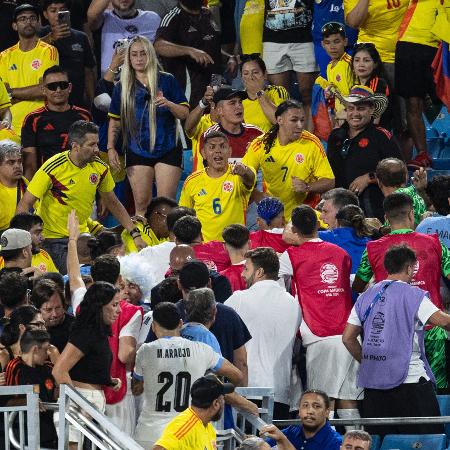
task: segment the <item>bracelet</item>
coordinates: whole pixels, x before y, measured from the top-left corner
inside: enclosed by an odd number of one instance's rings
[[[137,227],[133,228],[130,232],[130,236],[131,234],[132,239],[134,239],[138,237],[141,237],[141,233],[139,229]]]
[[[118,74],[119,72],[119,70],[113,71],[115,70],[113,70],[108,66],[107,70],[114,74]]]
[[[310,185],[308,184],[306,184],[306,192],[310,192]]]
[[[209,106],[203,102],[203,98],[202,100],[201,98],[198,104],[198,105],[201,109],[205,109]]]

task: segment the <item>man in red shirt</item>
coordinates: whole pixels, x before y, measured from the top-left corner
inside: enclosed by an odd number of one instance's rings
[[[280,276],[292,276],[295,289],[303,314],[303,321],[300,329],[303,343],[307,349],[306,358],[306,366],[309,389],[317,389],[326,392],[333,401],[332,411],[334,411],[334,400],[337,400],[337,410],[340,418],[352,418],[359,417],[356,401],[363,391],[356,387],[356,377],[358,364],[346,350],[342,342],[342,335],[352,307],[350,280],[351,268],[351,258],[344,250],[333,244],[318,239],[318,220],[315,211],[307,205],[301,205],[292,211],[292,230],[299,238],[299,246],[290,248],[280,256]]]
[[[223,87],[216,92],[213,97],[214,110],[217,117],[217,123],[208,128],[200,137],[198,149],[203,149],[204,138],[210,131],[221,131],[227,136],[232,152],[229,162],[239,161],[242,159],[250,142],[263,133],[259,128],[253,125],[243,123],[244,117],[244,108],[242,102],[243,99],[247,98],[245,91],[240,91],[227,87]],[[203,162],[200,155],[194,155],[194,163],[193,172],[203,168]],[[196,123],[190,123],[190,128],[194,128],[198,122]],[[198,120],[200,122],[201,115]]]
[[[284,205],[277,197],[265,197],[258,203],[257,210],[257,217],[256,222],[260,230],[250,233],[250,240],[252,249],[260,247],[271,247],[278,253],[283,253],[290,245],[283,241],[283,233],[285,224],[284,213]]]
[[[240,224],[233,224],[228,226],[223,230],[222,235],[225,243],[225,247],[230,258],[231,265],[220,273],[228,278],[233,292],[239,290],[243,290],[247,288],[245,280],[242,277],[242,272],[244,268],[245,256],[244,256],[249,249],[249,237],[250,233],[246,227]]]

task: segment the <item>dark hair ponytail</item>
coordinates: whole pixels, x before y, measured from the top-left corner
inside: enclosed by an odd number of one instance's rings
[[[33,321],[33,320],[39,312],[39,311],[35,306],[31,305],[24,305],[19,307],[14,310],[9,318],[2,319],[2,323],[4,326],[2,333],[0,337],[0,342],[3,346],[8,347],[18,342],[20,337],[20,333],[19,324],[26,326]]]
[[[339,225],[343,227],[351,227],[359,237],[374,237],[375,229],[368,225],[365,218],[364,213],[360,207],[355,205],[347,205],[339,209],[336,215],[336,219]]]
[[[265,133],[262,139],[262,141],[264,145],[264,149],[266,154],[269,153],[272,146],[278,134],[279,128],[279,124],[274,124],[269,131]]]

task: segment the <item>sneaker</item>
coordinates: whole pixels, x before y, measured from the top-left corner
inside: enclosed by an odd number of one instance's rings
[[[432,160],[427,153],[428,152],[422,152],[418,153],[416,157],[412,160],[408,162],[407,166],[410,168],[418,169],[418,168],[422,167],[426,168],[431,167],[432,161]]]

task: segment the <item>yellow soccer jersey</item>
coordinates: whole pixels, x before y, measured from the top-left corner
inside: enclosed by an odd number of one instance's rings
[[[0,110],[12,106],[9,95],[3,82],[0,79]]]
[[[269,120],[264,113],[258,99],[253,100],[246,98],[248,99],[243,100],[244,114],[244,122],[256,126],[265,132],[269,131],[273,124]],[[281,86],[269,86],[264,90],[266,96],[277,106],[290,97],[285,88]]]
[[[0,78],[12,88],[21,88],[39,84],[41,78],[46,69],[55,65],[59,64],[59,60],[58,53],[56,48],[38,39],[36,46],[33,50],[25,52],[20,50],[18,43],[0,53]],[[23,120],[27,114],[43,106],[45,101],[41,100],[31,101],[25,100],[13,104],[11,108],[12,118],[12,126],[15,132],[20,136]]]
[[[152,229],[148,224],[144,224],[140,222],[136,222],[135,225],[141,232],[141,236],[145,243],[149,246],[153,246],[165,241],[166,239],[159,240]],[[132,253],[139,252],[130,234],[127,230],[123,230],[121,234],[121,238],[125,246],[125,250],[127,254]]]
[[[324,150],[318,138],[307,131],[303,131],[300,139],[284,146],[280,145],[277,137],[269,153],[265,153],[262,137],[254,140],[251,144],[242,162],[258,171],[261,167],[266,190],[269,195],[279,198],[284,204],[285,217],[288,222],[291,218],[292,209],[303,203],[307,195],[303,193],[295,193],[292,188],[292,177],[295,176],[307,183],[311,183],[321,178],[334,179],[334,175]]]
[[[257,53],[262,55],[263,51],[263,36],[264,20],[265,4],[264,0],[247,0],[245,4],[240,23],[240,39],[242,50],[242,54],[248,54]]]
[[[28,182],[23,176],[21,180],[17,186],[11,188],[4,185],[0,182],[0,232],[8,228],[11,220],[15,214],[16,208],[18,203],[22,197],[26,189]]]
[[[54,263],[51,257],[46,251],[41,249],[39,253],[35,255],[32,256],[32,261],[31,265],[38,268],[39,269],[44,272],[59,272]]]
[[[19,136],[11,129],[10,129],[5,128],[0,130],[0,140],[8,139],[20,145],[21,145],[21,141],[20,136]]]
[[[330,61],[327,67],[327,80],[336,87],[343,96],[349,95],[350,89],[357,83],[351,66],[351,57],[345,52],[337,62]],[[344,107],[336,97],[335,102],[335,110],[338,111],[344,109]]]
[[[72,209],[76,210],[80,226],[80,232],[88,232],[87,220],[92,212],[92,208],[96,192],[109,192],[113,190],[114,184],[108,165],[98,158],[81,169],[74,165],[69,158],[69,152],[67,151],[55,155],[46,161],[36,173],[28,186],[28,191],[33,195],[41,200],[37,209],[37,213],[44,221],[43,235],[47,238],[60,238],[68,236],[67,225],[67,217]]]
[[[245,216],[249,198],[253,188],[249,189],[244,185],[240,177],[231,173],[231,164],[226,173],[222,176],[218,178],[212,178],[207,174],[205,169],[195,172],[186,179],[181,194],[179,205],[195,209],[198,218],[202,225],[202,230],[203,238],[205,242],[216,240],[222,241],[222,232],[225,227],[233,223],[245,224]]]
[[[203,169],[204,167],[203,162],[203,158],[200,152],[200,138],[203,133],[210,127],[215,123],[211,118],[210,114],[204,114],[201,118],[194,131],[188,136],[191,140],[192,145],[193,167],[192,172]]]
[[[206,427],[201,420],[190,407],[172,419],[164,430],[162,435],[155,444],[171,450],[216,450],[216,433],[214,428],[210,422]]]
[[[399,36],[399,40],[402,41],[437,47],[439,43],[438,39],[431,31],[432,28],[435,22],[438,9],[438,0],[410,0],[408,8],[404,16],[400,27]]]
[[[359,29],[358,42],[371,42],[375,45],[383,62],[388,63],[395,63],[395,51],[398,33],[400,26],[409,3],[409,0],[370,0],[368,8],[368,15],[364,23]],[[346,15],[352,11],[358,3],[359,0],[344,0],[344,10]]]

